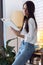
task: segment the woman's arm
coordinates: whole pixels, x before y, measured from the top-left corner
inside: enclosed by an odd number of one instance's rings
[[[24,38],[24,35],[22,35],[19,33],[21,32],[14,29],[11,27],[11,28],[17,36]]]

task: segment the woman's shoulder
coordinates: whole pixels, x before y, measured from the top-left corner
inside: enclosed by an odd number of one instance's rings
[[[28,22],[32,24],[34,24],[35,23],[33,18],[29,18]]]

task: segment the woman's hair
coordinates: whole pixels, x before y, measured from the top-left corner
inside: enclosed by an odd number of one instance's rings
[[[24,23],[26,20],[25,29],[28,34],[29,30],[29,27],[28,22],[29,18],[33,18],[35,22],[36,29],[37,29],[37,25],[36,20],[34,14],[35,10],[35,6],[33,2],[31,1],[27,1],[23,4],[23,8],[26,3],[29,14],[28,18],[25,16],[24,16],[22,28],[19,30],[22,31]]]

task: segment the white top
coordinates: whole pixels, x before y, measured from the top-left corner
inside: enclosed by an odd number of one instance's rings
[[[35,44],[37,41],[37,33],[35,23],[33,18],[30,18],[28,21],[29,28],[29,32],[27,33],[24,27],[25,27],[25,22],[23,28],[21,32],[21,34],[25,36],[25,38],[21,38],[21,42],[23,40],[26,42],[30,42],[28,43]]]

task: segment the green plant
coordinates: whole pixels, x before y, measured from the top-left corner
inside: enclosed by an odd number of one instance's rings
[[[9,40],[6,42],[6,48],[3,47],[5,46],[0,47],[0,65],[11,65],[15,59],[16,51],[15,53],[15,49],[13,53],[12,50],[16,47],[12,47],[8,45],[9,43],[10,42],[16,38],[14,38]]]

